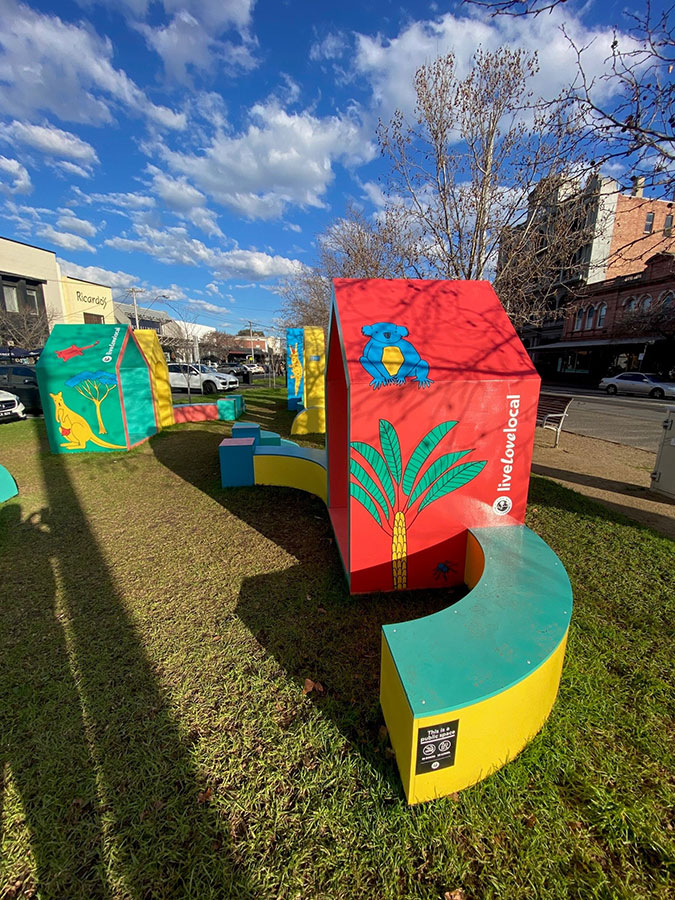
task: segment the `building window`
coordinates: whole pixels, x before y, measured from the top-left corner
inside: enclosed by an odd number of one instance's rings
[[[674,297],[673,293],[669,290],[662,298],[662,306],[667,307],[671,305]]]
[[[595,306],[590,306],[587,313],[586,318],[585,330],[593,329],[593,325],[595,313]]]
[[[33,315],[44,313],[45,309],[41,284],[21,278],[11,278],[5,275],[0,286],[0,308],[9,313],[19,313]]]
[[[598,309],[597,326],[599,328],[603,327],[605,321],[607,308],[606,304],[602,304]]]
[[[84,324],[104,324],[105,321],[103,316],[89,313],[83,313]]]
[[[30,287],[26,287],[25,295],[26,297],[26,309],[31,313],[38,314],[39,310],[38,291],[34,288]]]
[[[654,221],[655,215],[653,212],[648,212],[646,215],[644,230],[644,233],[647,234],[652,233],[654,225]]]
[[[631,297],[626,301],[625,305],[625,309],[626,313],[632,313],[636,310],[638,302],[635,297]]]
[[[646,295],[642,298],[640,306],[643,311],[647,311],[651,307],[652,303],[652,298],[650,295]]]
[[[673,214],[669,214],[665,217],[663,233],[666,236],[672,236]]]
[[[580,308],[577,312],[574,325],[574,330],[577,331],[581,329],[584,315],[584,310]]]
[[[4,284],[2,285],[5,311],[10,312],[18,312],[19,310],[17,286]]]

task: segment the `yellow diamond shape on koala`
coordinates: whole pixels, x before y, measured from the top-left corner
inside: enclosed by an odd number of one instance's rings
[[[382,358],[382,362],[389,375],[393,377],[397,374],[403,362],[404,358],[401,349],[397,346],[388,346],[383,349]]]

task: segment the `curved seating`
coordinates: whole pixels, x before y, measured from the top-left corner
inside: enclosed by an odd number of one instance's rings
[[[12,498],[18,494],[18,487],[15,480],[9,471],[4,466],[0,465],[0,503]]]
[[[260,484],[291,487],[312,493],[327,502],[327,468],[325,451],[301,447],[293,442],[281,438],[279,434],[263,430],[256,423],[240,422],[233,425],[232,438],[223,440],[219,447],[221,483],[224,487]]]
[[[475,783],[513,758],[543,725],[554,703],[559,683],[572,607],[572,590],[563,565],[547,544],[526,526],[474,528],[468,532],[465,580],[471,591],[457,603],[431,616],[383,627],[380,699],[409,804],[449,794]]]
[[[242,395],[233,394],[225,398],[219,399],[213,402],[202,402],[173,405],[173,415],[175,423],[210,421],[216,420],[233,421],[239,418],[245,412],[245,402]]]
[[[525,525],[508,525],[468,529],[464,579],[470,590],[461,600],[434,615],[382,627],[380,700],[409,804],[441,797],[474,784],[516,756],[543,725],[550,712],[558,690],[572,608],[572,590],[563,565],[548,545]],[[302,447],[244,421],[233,426],[233,437],[220,443],[222,486],[264,484],[289,486],[312,492],[326,501],[327,483],[326,452]]]

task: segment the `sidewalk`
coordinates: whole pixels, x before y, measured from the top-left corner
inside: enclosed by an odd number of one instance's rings
[[[554,436],[552,432],[536,428],[532,473],[547,477],[596,500],[613,510],[621,513],[675,540],[675,502],[650,491],[650,475],[655,465],[655,453],[562,431],[559,448],[552,447]]]

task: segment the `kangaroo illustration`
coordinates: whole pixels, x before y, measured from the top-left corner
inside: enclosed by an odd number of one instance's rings
[[[299,357],[298,348],[297,344],[290,346],[291,372],[295,387],[294,388],[294,394],[298,395],[299,386],[303,375],[303,367]]]
[[[49,393],[55,404],[55,417],[61,433],[66,440],[61,446],[71,450],[78,450],[85,449],[87,442],[91,441],[98,446],[114,449],[126,450],[127,447],[106,442],[94,434],[87,420],[81,415],[69,409],[63,398],[62,392],[55,393]]]

